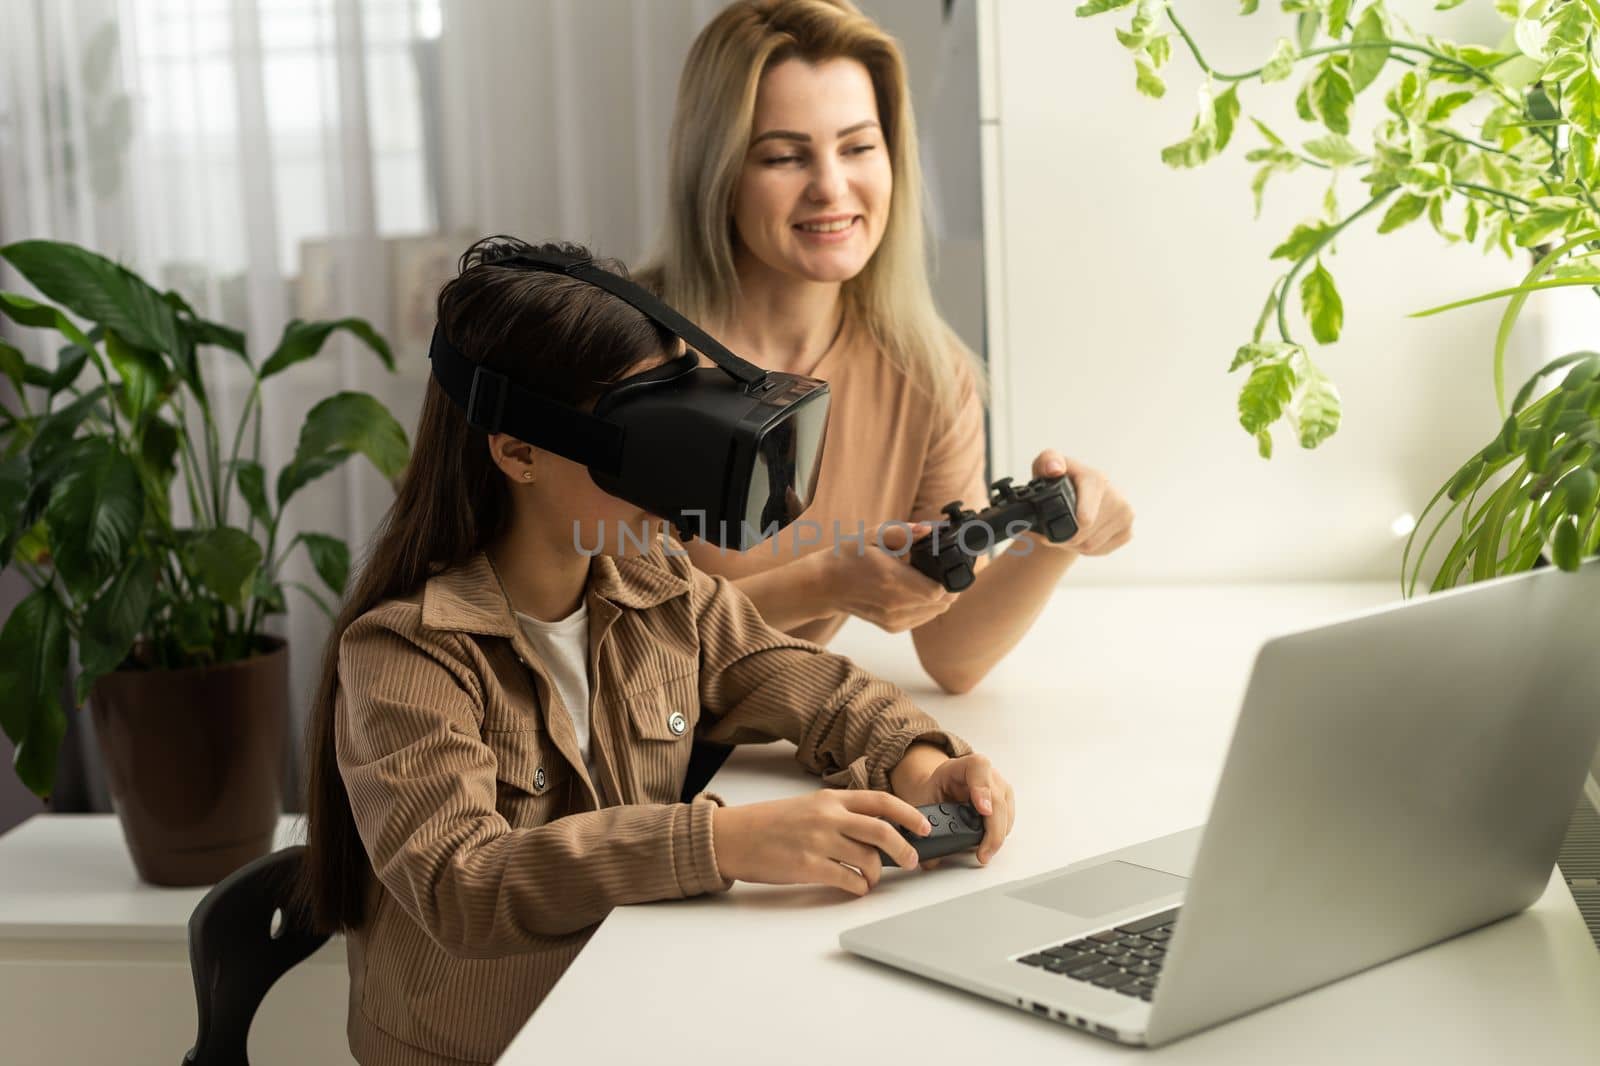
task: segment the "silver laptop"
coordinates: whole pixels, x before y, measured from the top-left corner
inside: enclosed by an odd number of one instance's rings
[[[1158,1046],[1517,912],[1543,894],[1600,733],[1600,559],[1569,573],[1546,569],[1433,595],[1271,640],[1259,651],[1207,825],[846,931],[839,940],[846,950],[1125,1044]]]

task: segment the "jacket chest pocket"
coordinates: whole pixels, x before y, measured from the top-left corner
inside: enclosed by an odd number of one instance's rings
[[[691,672],[632,692],[622,698],[631,738],[629,761],[637,797],[634,802],[677,802],[686,772],[700,711],[697,674]]]
[[[482,733],[484,742],[494,753],[497,761],[496,778],[496,807],[514,829],[541,825],[559,816],[567,798],[570,780],[566,763],[543,730],[495,730]]]

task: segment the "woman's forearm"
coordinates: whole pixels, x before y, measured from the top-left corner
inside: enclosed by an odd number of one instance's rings
[[[764,621],[772,627],[787,631],[836,611],[829,596],[829,551],[825,549],[795,559],[760,573],[737,579],[734,583],[758,609]]]
[[[940,616],[912,631],[918,657],[930,677],[947,692],[963,693],[975,686],[1015,645],[1030,628],[1064,574],[1079,557],[1077,552],[1036,541],[1025,555],[1021,553],[1021,545],[1013,544],[982,568],[981,577]]]

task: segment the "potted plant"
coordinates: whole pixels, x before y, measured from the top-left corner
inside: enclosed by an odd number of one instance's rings
[[[1285,422],[1304,448],[1314,448],[1340,427],[1339,392],[1310,352],[1340,339],[1344,304],[1325,259],[1336,239],[1370,226],[1383,235],[1424,219],[1445,241],[1480,245],[1485,252],[1527,249],[1534,263],[1522,284],[1417,313],[1432,314],[1487,300],[1508,301],[1494,345],[1494,385],[1503,423],[1484,429],[1490,439],[1440,488],[1411,535],[1401,565],[1403,590],[1413,593],[1439,534],[1461,513],[1429,584],[1435,590],[1537,566],[1546,555],[1567,570],[1600,548],[1596,501],[1600,486],[1600,354],[1575,352],[1543,366],[1506,404],[1506,343],[1530,293],[1561,286],[1600,286],[1600,5],[1591,0],[1485,0],[1509,23],[1506,42],[1498,48],[1463,45],[1413,30],[1379,0],[1278,0],[1293,26],[1259,67],[1234,74],[1213,69],[1180,17],[1178,0],[1087,0],[1075,9],[1080,18],[1121,10],[1133,17],[1116,35],[1134,57],[1136,89],[1155,98],[1166,92],[1160,71],[1180,46],[1206,75],[1199,112],[1188,135],[1161,152],[1170,167],[1197,167],[1227,149],[1246,102],[1241,92],[1285,82],[1296,88],[1296,113],[1317,135],[1298,144],[1251,118],[1263,142],[1245,157],[1258,165],[1252,184],[1258,209],[1269,180],[1293,171],[1357,172],[1366,186],[1363,203],[1342,211],[1330,184],[1316,216],[1295,227],[1270,253],[1287,266],[1272,286],[1249,340],[1234,353],[1229,370],[1246,374],[1237,400],[1240,423],[1270,459],[1273,426]],[[1358,136],[1350,121],[1354,101],[1388,74],[1382,119]],[[1310,337],[1288,313],[1297,296]],[[1256,15],[1262,0],[1239,0],[1240,15]],[[1467,0],[1437,0],[1436,10],[1459,7]]]
[[[325,611],[343,592],[350,561],[347,546],[333,535],[306,532],[280,544],[283,510],[304,486],[360,452],[390,479],[402,470],[409,454],[405,431],[378,401],[363,392],[340,392],[313,406],[302,427],[295,454],[272,480],[260,464],[262,382],[316,355],[335,330],[355,334],[392,370],[387,344],[361,319],[289,323],[266,361],[253,362],[240,332],[202,318],[175,292],[159,292],[130,270],[71,243],[31,240],[0,247],[0,255],[53,304],[0,291],[0,314],[20,325],[54,331],[66,341],[54,369],[33,364],[15,347],[0,341],[0,370],[11,382],[15,405],[0,405],[0,565],[21,572],[33,589],[0,628],[0,724],[16,746],[15,772],[33,792],[48,799],[67,718],[63,701],[71,643],[79,650],[73,703],[90,702],[112,797],[139,875],[160,884],[208,884],[272,847],[288,709],[287,648],[264,624],[287,607],[281,570],[290,553],[303,546],[327,592],[297,586]],[[224,433],[198,351],[208,345],[236,356],[251,382],[238,421]]]

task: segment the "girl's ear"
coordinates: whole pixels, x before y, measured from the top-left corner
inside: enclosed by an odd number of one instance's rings
[[[490,434],[487,441],[492,460],[508,479],[519,484],[531,483],[537,479],[538,449],[519,439],[503,433]]]

